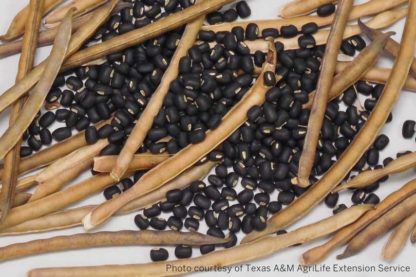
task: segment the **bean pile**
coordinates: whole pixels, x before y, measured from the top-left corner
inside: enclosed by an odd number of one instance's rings
[[[301,34],[299,41],[300,49],[284,51],[284,44],[277,42],[275,46],[278,52],[278,65],[275,73],[281,81],[272,80],[276,86],[267,92],[267,101],[264,105],[253,107],[247,115],[248,121],[217,149],[211,152],[206,159],[221,162],[215,169],[215,174],[208,176],[208,182],[196,181],[190,185],[190,189],[172,191],[166,195],[167,201],[149,207],[135,217],[135,223],[142,230],[150,227],[157,230],[168,228],[175,230],[187,229],[197,231],[202,223],[208,226],[207,234],[224,238],[226,230],[234,239],[224,247],[234,246],[237,242],[236,235],[240,230],[247,234],[253,230],[262,231],[266,226],[267,218],[292,202],[306,190],[291,183],[297,175],[298,165],[310,111],[302,106],[309,101],[308,94],[315,90],[325,46],[315,46],[312,35],[319,29],[314,23],[308,23],[299,30],[294,26],[284,26],[280,29],[266,29],[260,34],[257,24],[249,24],[246,29],[237,26],[230,32],[199,31],[199,41],[180,62],[180,77],[172,83],[163,108],[157,116],[141,150],[157,154],[165,152],[175,154],[190,143],[195,144],[204,140],[206,131],[217,127],[223,117],[235,103],[241,99],[252,83],[255,67],[261,67],[266,55],[260,50],[251,55],[244,41],[282,37],[289,38]],[[348,146],[368,117],[384,87],[360,80],[340,97],[329,104],[321,134],[321,139],[311,180],[315,181],[327,171]],[[387,146],[389,139],[382,134],[354,168],[355,173],[367,168],[379,168],[379,152]],[[376,183],[363,190],[353,191],[351,199],[354,204],[375,204],[379,202],[378,196],[373,192],[380,186]],[[132,186],[145,172],[137,172],[133,179],[123,179],[121,184],[107,188],[104,193],[106,199],[111,199]],[[345,55],[353,56],[367,45],[359,35],[344,40],[342,50]],[[325,199],[325,203],[337,213],[346,208],[345,204],[338,204],[338,193],[332,193]],[[227,21],[224,13],[221,20],[221,12],[215,12],[206,18],[211,25]],[[214,250],[214,245],[201,246],[201,253],[205,254]],[[275,201],[272,195],[275,191],[279,192]],[[359,96],[364,99],[364,106],[360,104]],[[169,215],[165,219],[160,217],[162,213]]]

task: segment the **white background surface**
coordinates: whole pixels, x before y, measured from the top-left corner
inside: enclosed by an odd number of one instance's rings
[[[138,247],[122,247],[94,249],[54,253],[26,258],[0,264],[0,276],[25,276],[29,269],[40,267],[73,266],[114,264],[137,263],[150,262],[149,251],[152,247]],[[387,149],[382,152],[381,159],[390,156],[394,156],[398,152],[408,150],[416,150],[416,144],[414,139],[408,140],[403,139],[401,135],[401,126],[406,119],[416,120],[415,106],[416,102],[416,95],[408,92],[403,92],[394,110],[394,120],[383,129],[383,133],[387,134],[391,141]],[[309,273],[307,276],[416,276],[415,248],[408,243],[405,249],[392,265],[411,266],[411,273],[382,273],[378,272],[372,273],[337,273],[332,271],[328,273]],[[334,253],[324,263],[332,267],[334,264],[345,265],[390,265],[387,263],[383,263],[380,257],[380,252],[386,238],[385,237],[370,245],[365,251],[347,260],[337,261]],[[291,248],[264,259],[251,264],[258,266],[293,265],[298,266],[298,256],[306,250],[323,242],[323,240],[306,245]],[[269,19],[276,18],[280,6],[289,0],[248,0],[253,12],[252,19]],[[4,33],[16,12],[29,2],[26,0],[1,0],[0,5],[0,33]],[[0,94],[12,85],[16,76],[18,56],[0,60]],[[58,235],[70,234],[82,232],[82,228],[74,228],[69,230],[14,237],[0,237],[0,246]],[[380,189],[376,193],[382,198],[412,178],[416,172],[412,171],[392,177],[387,182],[382,184]],[[134,214],[114,218],[100,230],[108,230],[137,229],[133,221]],[[332,211],[321,204],[307,217],[288,229],[292,230],[297,227],[331,215]],[[236,273],[233,269],[232,274],[220,273],[215,273],[217,276],[258,276],[262,275],[275,276],[298,276],[307,275],[300,272],[284,272],[258,273],[245,271]],[[104,198],[101,194],[78,204],[80,205],[102,202]],[[0,115],[0,129],[1,133],[7,126],[6,112]],[[400,39],[404,20],[391,28],[397,32],[396,39]],[[350,194],[343,193],[339,203],[350,205]],[[38,51],[37,61],[42,60],[48,52],[48,47]],[[170,258],[174,258],[173,248],[169,248]],[[391,67],[391,62],[383,61],[382,65]],[[202,275],[211,277],[214,273],[207,273]],[[199,249],[194,249],[194,255],[199,254]],[[355,1],[359,3],[364,1]]]

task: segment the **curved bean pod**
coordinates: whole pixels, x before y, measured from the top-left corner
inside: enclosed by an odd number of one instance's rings
[[[29,11],[23,41],[22,53],[19,60],[18,71],[16,79],[17,82],[21,80],[33,67],[36,51],[36,46],[44,8],[44,0],[31,0],[29,6]],[[4,173],[2,177],[2,190],[0,196],[1,221],[6,217],[10,208],[18,182],[18,166],[20,159],[20,151],[21,139],[19,139],[15,146],[11,150],[4,158]],[[12,105],[9,121],[9,126],[12,126],[21,112],[21,109],[26,99],[21,99]]]
[[[144,231],[129,231],[124,231],[88,233],[83,233],[65,236],[58,236],[50,238],[30,241],[22,243],[17,243],[0,248],[0,262],[19,258],[27,256],[55,252],[69,250],[91,248],[97,247],[120,246],[145,245],[183,245],[201,246],[199,245],[222,244],[228,242],[229,238],[219,238],[194,232],[162,231],[142,230]]]
[[[400,223],[392,233],[384,246],[382,251],[382,255],[383,259],[387,261],[391,261],[395,259],[399,255],[401,251],[404,247],[413,229],[416,225],[416,213],[414,213]]]
[[[194,269],[202,266],[206,267],[215,266],[227,266],[250,261],[269,256],[293,245],[300,243],[305,243],[325,236],[355,221],[359,218],[373,206],[369,205],[361,205],[352,207],[341,212],[336,215],[329,217],[315,223],[304,226],[286,234],[273,237],[267,237],[252,243],[237,246],[227,249],[210,253],[199,257],[183,260],[145,264],[131,265],[112,265],[91,267],[57,268],[52,268],[36,269],[29,272],[29,277],[38,277],[55,276],[68,277],[99,276],[103,275],[128,277],[133,276],[165,276],[176,275],[177,271],[167,270],[167,265],[178,266],[185,266]]]
[[[343,35],[354,1],[352,0],[341,0],[336,12],[333,25],[331,27],[325,52],[322,63],[320,76],[317,85],[311,108],[306,135],[303,146],[302,154],[300,158],[298,174],[296,183],[301,187],[307,187],[310,185],[309,178],[314,164],[320,133],[324,119],[330,91],[332,87],[336,67],[337,59],[342,41]]]
[[[388,211],[408,197],[416,193],[416,180],[413,180],[388,196],[376,206],[374,210],[372,210],[367,213],[355,223],[342,229],[335,234],[332,238],[322,245],[315,247],[305,252],[302,256],[300,260],[302,264],[307,265],[317,264],[322,261],[333,251],[346,243],[367,226],[383,215]]]
[[[366,73],[362,78],[364,80],[373,83],[381,84],[385,84],[387,81],[390,75],[392,70],[391,68],[373,67],[368,71]],[[416,92],[416,79],[411,77],[412,76],[408,76],[406,80],[404,85],[404,89],[411,92]],[[337,73],[341,72],[346,66],[347,62],[338,62],[337,67]]]
[[[416,167],[416,153],[411,153],[402,156],[394,160],[385,167],[378,169],[364,171],[359,174],[352,179],[345,183],[334,189],[334,192],[338,192],[346,189],[353,188],[363,188],[368,186],[376,182],[382,178],[389,175],[399,173]]]
[[[319,7],[325,4],[336,2],[336,0],[308,0],[304,1],[300,0],[295,0],[285,5],[280,11],[280,16],[283,18],[290,18],[297,17],[303,15],[307,15],[313,12]]]
[[[393,228],[403,220],[413,214],[416,210],[416,195],[413,195],[408,198],[394,207],[386,213],[371,224],[366,227],[359,233],[349,242],[347,247],[341,255],[337,255],[337,259],[344,259],[352,256],[360,252],[368,246],[372,242],[377,238],[381,236],[386,233]]]
[[[167,154],[136,154],[131,161],[128,166],[128,170],[143,170],[152,168],[157,165],[164,161],[171,156]],[[94,165],[93,170],[97,172],[104,173],[109,173],[113,169],[116,164],[118,156],[101,156],[94,158]]]
[[[394,38],[389,38],[386,44],[385,49],[388,54],[394,58],[397,58],[400,48],[400,44],[393,39]],[[378,35],[381,34],[381,31],[371,28],[367,26],[360,20],[359,19],[358,24],[363,31],[363,33],[367,36],[372,40]],[[416,77],[416,59],[413,59],[413,61],[410,68],[410,74],[414,77]]]

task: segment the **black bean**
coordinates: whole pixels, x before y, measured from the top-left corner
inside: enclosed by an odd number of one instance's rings
[[[180,204],[184,205],[185,206],[189,205],[192,202],[193,194],[189,189],[186,189],[182,191],[183,193],[182,198],[180,202]]]
[[[153,228],[157,230],[162,230],[166,229],[167,223],[165,219],[161,218],[154,217],[150,219],[149,225]]]
[[[82,81],[79,77],[71,76],[66,80],[66,84],[68,88],[72,90],[77,91],[83,87],[83,85]]]
[[[366,192],[363,190],[357,189],[359,190],[355,190],[351,197],[352,203],[357,204],[362,204],[366,196]]]
[[[334,145],[338,151],[342,151],[346,149],[347,148],[349,144],[348,139],[344,137],[339,137],[341,138],[336,139]]]
[[[285,25],[287,26],[282,26],[280,31],[281,35],[285,38],[290,38],[294,37],[298,34],[298,30],[297,30],[296,26],[292,25]]]
[[[193,201],[194,201],[195,204],[205,210],[209,209],[211,205],[211,202],[209,198],[201,194],[196,194]]]
[[[121,180],[121,184],[124,192],[125,191],[126,191],[131,188],[134,184],[132,180],[128,178]]]
[[[279,35],[279,30],[274,28],[266,28],[262,30],[262,37],[266,39],[272,38],[273,39],[278,37]]]
[[[354,56],[356,51],[355,47],[350,43],[346,40],[344,40],[341,45],[341,48],[340,48],[343,54],[350,56]]]
[[[218,218],[217,220],[217,224],[219,228],[223,230],[227,230],[229,225],[229,217],[227,213],[225,212],[219,212]]]
[[[161,210],[159,206],[160,205],[155,204],[148,208],[145,208],[143,211],[144,216],[146,216],[148,218],[159,216],[161,214]]]
[[[204,130],[200,129],[196,130],[194,130],[190,132],[189,137],[188,137],[190,142],[193,144],[196,144],[202,142],[205,138],[205,134]]]
[[[331,3],[327,4],[325,4],[319,7],[318,6],[317,12],[318,16],[323,17],[328,16],[334,13],[335,11],[335,5]]]
[[[379,197],[375,194],[374,193],[370,193],[366,198],[364,201],[365,204],[373,204],[375,205],[379,203],[380,201]]]
[[[100,139],[106,138],[115,132],[114,128],[111,124],[107,124],[103,126],[98,130],[98,135]]]
[[[366,43],[359,34],[348,39],[353,46],[358,50],[360,51],[362,50],[366,47]]]
[[[201,246],[200,247],[200,253],[203,255],[207,254],[215,250],[215,245],[203,245]]]
[[[337,203],[339,198],[339,194],[337,193],[331,193],[329,194],[328,194],[324,201],[326,205],[330,208],[334,208],[335,207]]]
[[[372,166],[376,166],[378,164],[379,160],[379,151],[377,149],[373,148],[367,152],[367,161],[368,165]]]
[[[259,193],[254,196],[254,199],[257,204],[261,206],[266,206],[270,201],[270,195],[268,193],[262,192],[264,193]]]
[[[255,214],[257,209],[256,205],[253,203],[249,203],[245,205],[245,209],[244,210],[246,214],[251,215]]]
[[[247,40],[256,40],[258,37],[259,33],[259,29],[257,24],[253,23],[249,23],[246,28],[246,32],[245,35]]]
[[[279,62],[283,65],[288,68],[290,68],[294,66],[294,62],[292,58],[285,52],[280,52],[278,55]]]
[[[237,198],[240,204],[246,204],[250,202],[253,198],[254,194],[252,190],[248,189],[244,189],[246,190],[242,190],[238,195]]]
[[[237,196],[237,192],[233,189],[228,187],[224,187],[221,192],[221,197],[226,200],[231,201],[235,200]]]
[[[160,203],[160,207],[162,212],[168,213],[172,212],[173,208],[176,205],[173,203],[171,203],[167,201],[165,201]]]
[[[56,120],[60,121],[64,121],[69,115],[70,111],[65,109],[58,109],[55,114],[56,116]]]
[[[193,207],[189,207],[188,212],[188,214],[189,216],[198,220],[201,220],[204,216],[204,210],[202,208],[195,206],[191,206]]]
[[[270,87],[275,85],[276,83],[276,77],[274,73],[275,72],[268,71],[264,73],[264,82],[266,86],[270,86]]]
[[[379,182],[377,182],[375,183],[370,185],[363,189],[367,192],[368,193],[369,193],[373,192],[379,188]],[[384,178],[385,180],[385,177],[379,180],[382,181]]]
[[[104,190],[104,195],[107,200],[109,200],[113,198],[119,196],[117,195],[121,194],[121,190],[115,185],[109,187]]]
[[[275,180],[281,181],[282,180],[286,179],[287,176],[289,172],[289,166],[286,164],[282,163],[278,165],[274,172],[274,176]]]
[[[238,17],[239,16],[236,10],[232,9],[228,9],[230,10],[225,11],[223,15],[223,18],[225,22],[231,22],[235,21]]]
[[[173,213],[176,217],[184,219],[186,217],[187,213],[187,211],[184,205],[177,205],[173,207],[172,211]]]
[[[90,119],[89,121],[88,117],[81,117],[76,124],[75,127],[78,131],[82,131],[86,129],[90,124]]]
[[[313,34],[317,32],[319,28],[317,24],[313,22],[311,22],[306,24],[301,27],[301,32],[304,34]]]
[[[276,213],[281,210],[282,206],[278,201],[273,201],[269,203],[267,207],[268,207],[268,211],[273,214]]]
[[[168,259],[169,255],[168,251],[166,249],[162,248],[158,248],[156,249],[152,249],[150,252],[150,254],[151,260],[155,262],[160,261],[164,261]]]
[[[303,35],[298,38],[298,43],[301,48],[307,48],[305,49],[314,48],[316,44],[316,42],[313,36],[311,35]]]
[[[218,12],[213,12],[209,14],[208,14],[206,18],[207,22],[211,25],[220,23],[224,21],[222,13]]]
[[[50,145],[52,141],[52,135],[50,131],[46,128],[45,128],[41,130],[39,134],[41,143],[44,145]]]
[[[347,207],[345,204],[342,204],[338,205],[334,210],[333,208],[333,213],[334,215],[348,208]]]
[[[171,190],[166,193],[166,197],[167,201],[168,201],[172,203],[178,203],[182,198],[182,191],[178,189],[173,189],[175,190]]]
[[[291,191],[280,191],[278,195],[278,201],[284,205],[288,205],[294,200],[295,196],[293,192]]]
[[[362,94],[369,96],[373,90],[373,86],[369,83],[365,81],[358,81],[356,85],[357,90]]]
[[[42,142],[36,137],[38,136],[30,136],[27,141],[28,145],[35,151],[36,151],[40,150],[42,146]]]
[[[345,123],[342,124],[340,130],[341,134],[347,138],[350,139],[354,138],[355,135],[357,131],[354,127],[345,122]]]
[[[120,145],[116,144],[110,144],[106,146],[106,147],[101,150],[100,154],[101,156],[110,155],[117,155],[121,149],[120,150]]]
[[[52,88],[50,92],[47,95],[46,100],[48,103],[52,103],[58,100],[62,93],[60,89],[58,88]]]
[[[161,13],[161,8],[159,4],[157,3],[153,3],[150,9],[145,9],[144,14],[149,18],[154,18]]]
[[[209,31],[201,30],[200,32],[199,30],[198,36],[199,40],[204,41],[211,42],[215,41],[215,33],[213,31]],[[180,60],[187,58],[185,57]]]
[[[33,151],[30,147],[26,146],[22,146],[20,149],[20,157],[26,157],[31,155]]]
[[[227,209],[228,214],[231,216],[238,216],[238,217],[243,215],[244,213],[244,207],[240,204],[235,204],[231,206]]]
[[[180,245],[175,248],[175,255],[178,259],[182,259],[189,258],[192,256],[192,248],[190,246]]]
[[[91,145],[97,142],[99,138],[97,128],[93,126],[91,126],[87,128],[85,132],[85,137],[87,144]]]
[[[216,226],[217,222],[217,218],[213,210],[210,210],[205,213],[205,217],[204,217],[206,224],[210,227]]]
[[[377,102],[377,100],[375,99],[366,99],[364,103],[364,106],[367,111],[372,111],[374,108]]]
[[[209,183],[216,187],[221,187],[223,183],[223,180],[219,177],[215,175],[209,175],[208,178]]]
[[[39,125],[44,128],[46,128],[50,126],[55,120],[55,118],[56,118],[54,113],[50,111],[48,111],[40,117],[39,121]]]
[[[149,220],[141,215],[139,214],[135,216],[134,221],[136,225],[139,229],[144,230],[148,228],[149,226]]]
[[[108,141],[111,143],[115,144],[120,142],[124,139],[126,135],[125,131],[119,131],[115,132],[108,136]]]
[[[252,227],[257,231],[263,231],[266,227],[266,219],[264,217],[260,216],[254,216],[252,219]]]
[[[252,220],[253,222],[253,216],[249,215],[245,215],[247,216],[244,216],[242,222],[242,226],[241,230],[246,234],[251,233],[253,229]]]
[[[413,137],[416,131],[415,130],[416,122],[412,120],[406,120],[403,125],[402,130],[402,134],[404,138],[408,139]]]
[[[66,127],[62,127],[53,131],[52,136],[56,141],[62,141],[70,137],[71,137],[72,133],[70,128]]]
[[[241,1],[237,3],[236,8],[238,15],[242,18],[246,18],[250,16],[251,14],[251,10],[249,6],[246,1]]]
[[[185,222],[184,223],[185,228],[186,228],[192,231],[197,231],[199,228],[199,221],[193,218],[186,218]]]
[[[212,205],[212,209],[216,212],[218,212],[226,210],[229,206],[229,204],[227,200],[225,199],[218,199],[220,200],[216,200]]]

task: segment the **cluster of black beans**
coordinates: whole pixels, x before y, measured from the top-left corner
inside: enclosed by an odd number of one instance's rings
[[[208,159],[221,162],[215,169],[215,173],[207,177],[207,182],[195,181],[185,190],[174,190],[167,193],[166,197],[167,201],[153,205],[135,217],[135,223],[141,229],[152,228],[158,230],[169,228],[175,230],[188,229],[196,232],[204,222],[208,228],[207,234],[224,238],[227,233],[233,240],[222,246],[229,247],[237,244],[237,232],[249,233],[254,230],[261,231],[266,227],[267,218],[289,204],[306,190],[292,184],[292,178],[297,177],[297,169],[310,112],[302,107],[308,100],[308,94],[315,89],[319,74],[320,64],[324,51],[322,46],[309,45],[294,51],[285,51],[282,44],[276,43],[279,63],[274,74],[282,79],[267,93],[267,100],[264,105],[252,108],[248,114],[248,121],[217,149],[208,154]],[[312,180],[316,181],[319,176],[325,173],[350,143],[364,123],[383,89],[381,85],[375,86],[360,80],[354,87],[349,88],[341,98],[331,102],[327,110]],[[215,46],[205,53],[207,57],[221,48],[223,52],[238,50],[244,43],[244,39],[258,39],[258,27],[244,29],[237,27],[230,32],[213,33],[202,31],[198,38],[204,42],[194,47],[199,48],[207,42],[216,42]],[[377,167],[379,161],[378,152],[386,147],[389,141],[385,135],[380,135],[373,146],[356,166],[353,171],[360,171],[365,167]],[[239,71],[244,71],[224,88],[218,90],[219,99],[229,98],[227,93],[242,87],[239,80],[247,78],[247,84],[251,84],[250,71],[245,71],[243,66]],[[379,202],[378,198],[373,192],[379,185],[373,185],[359,194],[355,191],[351,197],[354,204]],[[199,97],[205,93],[201,88],[206,81],[204,76],[211,76],[214,80],[218,75],[217,61],[213,68],[198,74],[194,81],[199,90]],[[277,36],[293,36],[293,27],[287,26],[279,30],[264,30],[262,36],[266,37],[273,33]],[[338,194],[331,194],[325,201],[336,213],[347,207],[344,203],[337,206]],[[192,248],[188,246],[178,246],[175,250],[175,255],[179,258],[186,258],[192,256]],[[151,258],[155,261],[168,259],[168,252],[162,248],[151,251]],[[201,62],[204,67],[204,59],[195,54],[193,48],[185,59],[187,65]],[[184,72],[182,67],[180,78],[172,83],[173,87],[182,83],[182,92],[188,89],[185,84],[188,71]],[[260,66],[264,61],[264,54],[258,52],[251,56],[253,66]],[[345,41],[354,42],[356,52],[366,46],[361,37],[354,37]],[[309,36],[318,29],[308,23],[301,31],[303,36]],[[356,106],[358,94],[367,97],[363,108]],[[216,246],[206,245],[200,248],[200,253],[205,254],[214,250]],[[224,100],[216,101],[209,92],[207,95],[214,107]],[[232,61],[233,56],[224,56],[224,63]],[[203,112],[195,115],[203,122],[205,116]],[[198,102],[191,97],[190,105],[199,106]],[[166,102],[171,102],[170,97],[175,97],[175,92],[170,92]],[[278,190],[277,199],[273,200],[271,195]],[[155,124],[155,128],[163,128],[163,124]],[[165,113],[170,106],[165,104]],[[244,55],[239,61],[243,64]],[[160,216],[166,213],[167,219]],[[191,116],[183,112],[184,117]]]
[[[74,130],[85,131],[87,143],[92,144],[101,138],[108,138],[110,144],[102,150],[101,155],[111,155],[118,154],[131,131],[135,120],[139,117],[149,98],[159,84],[180,39],[183,28],[174,31],[142,44],[108,56],[104,64],[80,68],[60,75],[57,79],[47,98],[48,106],[53,108],[38,115],[24,136],[26,142],[21,151],[21,157],[28,156],[55,141],[62,141],[72,136]],[[202,89],[208,92],[214,87],[218,90],[211,94],[215,101],[220,102],[218,91],[237,77],[227,69],[220,77],[219,68],[226,66],[221,48],[209,59],[204,53],[211,50],[207,42],[192,48],[188,56],[181,61],[181,77],[172,85],[163,110],[155,120],[155,126],[150,132],[140,152],[148,150],[154,153],[170,152],[175,153],[190,143],[196,143],[204,140],[206,130],[217,127],[222,117],[238,99],[226,99],[213,108],[208,109],[212,103],[206,95],[198,96],[196,90]],[[195,2],[190,0],[150,1],[133,1],[131,7],[123,8],[119,13],[112,15],[106,24],[98,30],[92,41],[107,40],[115,36],[146,25],[164,16],[190,6]],[[234,11],[237,16],[246,17],[252,13],[246,2],[241,1],[227,11]],[[237,97],[241,98],[252,80],[246,77],[242,82],[245,87]],[[113,116],[111,122],[97,128],[94,124]],[[55,121],[63,122],[64,126],[51,131],[51,126]],[[165,143],[157,141],[169,134],[173,139]],[[239,53],[226,53],[226,55],[236,55],[232,59],[234,63],[240,59]],[[252,68],[251,61],[246,61],[247,72]],[[203,113],[200,119],[195,117],[197,113]],[[216,67],[217,73],[207,71]],[[199,82],[201,74],[204,74],[204,79]],[[241,53],[249,49],[241,49]],[[183,117],[184,109],[187,116]]]
[[[99,65],[83,67],[63,73],[59,75],[47,97],[44,111],[40,112],[27,131],[24,136],[24,143],[21,149],[21,156],[25,157],[56,141],[62,141],[70,137],[76,132],[85,131],[87,142],[91,144],[96,142],[100,138],[108,138],[110,143],[101,154],[117,154],[132,128],[134,120],[139,117],[149,98],[158,85],[182,35],[183,27],[142,44],[108,56],[105,63]],[[189,0],[169,0],[165,1],[142,0],[130,1],[131,5],[125,7],[110,17],[106,24],[101,27],[87,44],[105,41],[113,37],[144,26],[172,13],[192,5],[195,1]],[[111,122],[97,128],[93,126],[97,123],[110,118],[114,116]],[[55,122],[61,122],[56,129]]]

